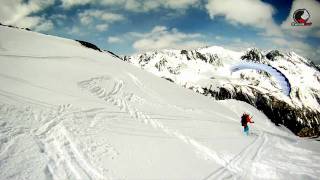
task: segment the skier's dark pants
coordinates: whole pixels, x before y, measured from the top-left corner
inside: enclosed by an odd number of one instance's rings
[[[249,135],[249,126],[247,125],[245,126],[244,127],[244,133],[247,135]]]

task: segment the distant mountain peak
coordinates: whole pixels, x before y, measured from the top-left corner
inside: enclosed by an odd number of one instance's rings
[[[320,135],[319,123],[320,121],[320,103],[318,94],[320,93],[319,67],[315,65],[307,59],[293,52],[288,53],[284,53],[276,49],[267,51],[263,51],[257,48],[251,48],[243,52],[238,52],[230,50],[217,46],[211,46],[192,50],[167,50],[152,51],[125,57],[125,60],[158,76],[199,93],[218,99],[235,99],[244,101],[256,107],[267,115],[276,124],[282,124],[289,128],[296,134],[302,136],[307,136]],[[259,63],[267,64],[275,68],[286,76],[287,80],[292,84],[292,90],[289,97],[285,96],[280,90],[277,81],[271,76],[263,72],[252,70],[245,70],[238,73],[231,74],[229,67],[242,61],[249,61]]]
[[[264,57],[262,53],[259,49],[255,48],[250,48],[252,49],[248,49],[242,57],[241,55],[241,59],[243,60],[247,60],[255,62],[262,62],[262,61]]]

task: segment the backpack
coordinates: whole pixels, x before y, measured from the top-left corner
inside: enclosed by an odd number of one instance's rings
[[[241,118],[241,122],[242,126],[246,126],[247,122],[247,117],[248,115],[247,114],[243,114]]]

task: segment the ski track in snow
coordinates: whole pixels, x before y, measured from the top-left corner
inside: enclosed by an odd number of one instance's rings
[[[99,108],[82,111],[72,109],[71,104],[62,105],[57,108],[52,105],[44,105],[34,100],[4,91],[0,91],[0,95],[20,103],[29,105],[23,108],[12,105],[4,104],[0,104],[0,160],[9,158],[7,152],[16,146],[18,140],[28,133],[32,136],[47,159],[47,163],[44,172],[48,179],[60,180],[61,179],[112,179],[107,169],[104,169],[96,166],[95,157],[88,157],[89,155],[94,156],[94,152],[88,154],[87,149],[80,148],[81,144],[74,136],[70,129],[64,126],[63,122],[84,114],[83,116],[92,116],[104,110]],[[230,160],[228,160],[216,152],[192,138],[187,136],[176,130],[165,126],[159,119],[150,117],[154,114],[147,114],[147,112],[142,112],[134,106],[134,103],[142,104],[149,103],[142,98],[132,93],[124,91],[126,85],[123,80],[112,78],[108,76],[102,76],[79,82],[78,86],[88,91],[100,99],[117,107],[124,113],[128,114],[131,118],[145,124],[151,125],[154,129],[159,129],[171,136],[176,138],[193,147],[197,153],[201,153],[206,159],[213,160],[222,166],[208,175],[203,179],[246,179],[251,176],[254,171],[260,172],[264,168],[274,168],[273,165],[281,171],[286,171],[288,166],[297,171],[303,169],[309,177],[316,178],[320,171],[312,171],[305,167],[299,168],[309,162],[310,169],[320,169],[320,165],[311,162],[307,159],[296,158],[297,163],[286,162],[286,153],[301,152],[301,157],[312,157],[315,162],[320,161],[319,154],[311,154],[307,156],[303,153],[310,153],[298,148],[290,147],[295,149],[291,152],[284,148],[278,147],[284,152],[275,160],[261,157],[273,150],[269,146],[279,143],[281,138],[260,130],[253,142]],[[25,121],[30,120],[35,121],[38,127],[26,126],[28,123],[16,127],[10,124],[10,121],[2,121],[11,116]],[[98,143],[91,147],[98,148],[96,153],[103,153],[108,156],[117,156],[117,153],[112,146],[103,146],[103,152],[101,151]],[[165,106],[161,100],[161,103],[147,104],[158,107]],[[89,126],[91,128],[95,127],[95,123],[94,117]],[[280,146],[289,147],[289,145],[284,140]],[[104,152],[106,148],[110,150],[109,154]],[[248,168],[252,166],[255,170]]]
[[[131,93],[124,92],[123,87],[125,84],[123,80],[111,78],[110,76],[102,76],[98,77],[95,77],[88,80],[82,81],[78,83],[79,87],[87,90],[94,95],[99,98],[118,107],[122,111],[127,113],[134,119],[140,122],[151,125],[154,129],[160,129],[167,134],[176,138],[194,147],[196,151],[201,153],[207,158],[213,160],[224,167],[228,162],[216,152],[205,146],[194,139],[190,137],[184,135],[178,131],[165,126],[161,121],[152,118],[145,113],[140,111],[131,104],[132,98],[129,97],[134,97],[135,95]]]
[[[23,133],[23,129],[17,128],[19,129],[16,129],[7,124],[7,122],[3,122],[1,119],[0,123],[0,159],[2,159],[5,155],[6,157],[6,152],[14,145],[16,141]],[[0,118],[2,119],[3,117]]]
[[[314,163],[320,161],[319,154],[293,146],[285,141],[281,140],[281,138],[277,136],[272,135],[267,132],[260,131],[260,132],[253,142],[230,160],[227,165],[216,170],[211,173],[202,180],[213,179],[211,180],[230,179],[252,179],[251,177],[255,176],[259,179],[286,179],[286,176],[282,174],[287,172],[289,167],[291,172],[297,172],[301,171],[301,179],[317,179],[317,176],[320,172],[320,164]],[[273,148],[280,148],[282,153],[278,155],[273,155],[273,152],[278,152]],[[294,161],[288,161],[289,157],[294,157]],[[295,153],[296,157],[292,156],[292,153]],[[265,172],[268,175],[264,176]],[[315,171],[313,169],[319,169]],[[267,157],[269,156],[274,158]],[[307,168],[305,167],[307,164]]]
[[[49,172],[51,177],[56,180],[65,179],[88,179],[93,180],[100,179],[104,179],[104,176],[94,168],[84,155],[81,152],[77,146],[75,139],[71,137],[70,133],[68,131],[61,123],[68,116],[68,109],[70,105],[60,106],[55,117],[44,121],[46,122],[42,126],[34,130],[34,134],[38,140],[39,147],[47,154],[48,159],[47,172]]]
[[[261,151],[266,151],[266,144],[270,145],[269,138],[269,134],[263,131],[259,131],[252,143],[241,151],[240,153],[236,155],[230,160],[228,160],[221,155],[209,148],[192,138],[183,134],[176,130],[166,126],[159,120],[151,117],[145,112],[139,111],[134,105],[134,99],[139,99],[140,104],[145,102],[142,97],[134,98],[136,95],[124,91],[125,82],[123,80],[112,78],[109,76],[100,76],[79,82],[78,84],[81,88],[85,89],[97,97],[117,107],[122,111],[127,113],[134,119],[138,121],[152,126],[153,128],[161,130],[167,134],[176,138],[193,147],[197,153],[201,153],[206,159],[213,160],[222,166],[222,167],[214,171],[203,179],[245,179],[250,176],[252,172],[250,168],[246,167],[251,167],[260,160]],[[156,106],[161,108],[162,104],[156,104]],[[265,165],[269,167],[269,164]]]
[[[48,162],[45,169],[43,170],[47,177],[47,178],[56,180],[71,179],[81,180],[86,179],[95,180],[106,179],[106,176],[101,173],[99,168],[95,167],[88,159],[92,159],[85,156],[80,148],[78,148],[79,144],[76,139],[74,139],[62,122],[65,120],[71,119],[75,114],[70,110],[71,106],[70,104],[60,106],[56,109],[49,110],[45,108],[41,110],[34,110],[31,106],[25,107],[18,107],[13,105],[1,104],[0,109],[0,160],[7,159],[9,155],[7,152],[12,146],[16,146],[16,140],[22,135],[27,136],[25,135],[33,136],[33,138],[38,145],[42,153],[44,153],[47,158]],[[11,122],[3,121],[9,118],[19,119],[22,121],[29,121],[29,123],[25,123],[21,126],[13,126],[9,124]],[[36,122],[40,123],[40,126],[35,128],[31,127],[24,127],[31,122],[32,123]],[[107,171],[102,169],[103,173]]]
[[[263,132],[260,132],[253,142],[247,147],[243,150],[231,160],[229,161],[216,152],[205,146],[194,139],[183,134],[178,131],[165,126],[161,121],[152,118],[144,112],[142,112],[135,108],[132,102],[131,103],[132,98],[127,97],[135,97],[130,93],[124,92],[123,88],[125,84],[123,80],[115,79],[108,76],[100,76],[102,77],[97,77],[87,80],[79,82],[78,85],[82,88],[87,90],[94,95],[99,98],[118,107],[122,111],[126,112],[134,119],[140,122],[151,125],[153,128],[160,129],[167,134],[181,140],[185,143],[192,146],[198,154],[200,152],[203,156],[214,161],[222,166],[222,167],[208,175],[205,179],[223,179],[234,178],[241,179],[246,176],[246,170],[242,168],[245,163],[245,167],[250,167],[254,163],[256,158],[259,157],[261,151],[264,147],[268,139],[267,135]],[[146,102],[139,98],[142,102]]]
[[[208,176],[204,178],[204,180],[211,179],[228,179],[233,178],[238,179],[242,179],[246,172],[247,168],[252,166],[252,164],[259,155],[261,150],[263,149],[265,144],[267,141],[267,136],[262,132],[260,132],[260,133],[250,145],[245,148],[238,154],[227,163],[226,166],[222,167],[217,170],[213,172]]]

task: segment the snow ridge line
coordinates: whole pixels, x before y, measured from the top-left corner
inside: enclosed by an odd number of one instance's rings
[[[66,128],[60,123],[68,116],[67,112],[70,105],[66,106],[60,106],[56,112],[53,112],[57,114],[50,119],[44,121],[47,121],[40,127],[33,130],[33,133],[38,144],[41,150],[46,154],[48,159],[48,163],[46,168],[46,172],[48,176],[55,180],[68,179],[74,179],[78,180],[87,179],[96,180],[105,179],[103,175],[96,170],[86,159],[85,157],[80,151]],[[42,117],[38,117],[39,121],[43,121]]]
[[[175,137],[183,141],[183,142],[192,146],[200,152],[210,159],[215,161],[223,166],[227,166],[227,161],[216,152],[213,151],[209,148],[190,137],[186,136],[182,134],[177,130],[173,130],[167,127],[158,120],[152,118],[144,113],[140,111],[136,108],[130,103],[130,98],[129,100],[128,95],[133,93],[127,93],[123,91],[124,83],[122,80],[113,79],[108,76],[100,76],[102,77],[97,77],[87,80],[79,82],[78,85],[81,88],[87,90],[95,96],[99,98],[120,108],[120,110],[126,112],[134,119],[138,121],[146,124],[150,124],[154,129],[160,129],[167,134]],[[110,86],[114,86],[111,88],[110,90]],[[106,90],[109,89],[109,91]]]

